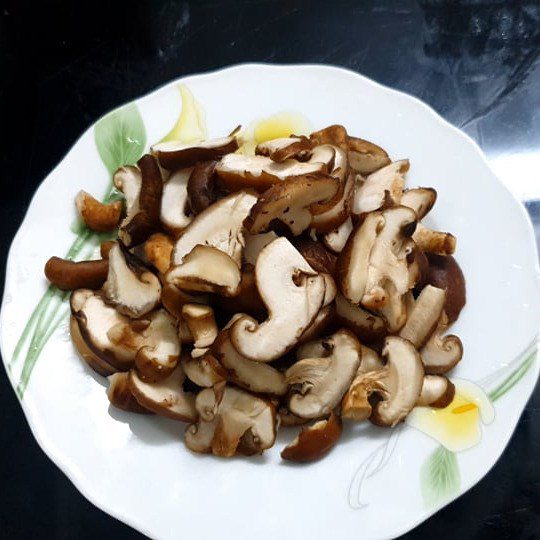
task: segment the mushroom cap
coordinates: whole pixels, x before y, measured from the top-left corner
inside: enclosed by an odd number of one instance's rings
[[[92,195],[82,190],[76,195],[75,202],[79,214],[87,227],[93,231],[100,232],[106,232],[114,230],[117,226],[120,219],[122,209],[122,205],[121,201],[116,201],[106,204],[96,200]]]
[[[336,316],[339,322],[351,330],[361,341],[369,343],[381,340],[387,333],[386,325],[382,318],[367,311],[360,307],[350,303],[343,295],[339,294],[335,298],[336,308]]]
[[[325,172],[326,164],[319,155],[315,156],[322,161],[315,161],[314,157],[308,162],[299,162],[290,158],[278,163],[268,157],[259,155],[249,156],[238,154],[228,154],[221,159],[215,169],[217,174],[225,186],[231,191],[235,191],[247,188],[253,188],[260,192],[265,191],[273,185],[287,179],[319,172]]]
[[[221,365],[227,370],[228,374],[227,379],[246,389],[255,393],[264,393],[278,396],[286,393],[288,388],[286,383],[284,374],[271,366],[260,362],[255,362],[242,356],[234,347],[230,340],[229,329],[223,329],[212,346],[212,353]]]
[[[259,255],[255,269],[255,275],[258,291],[268,311],[268,319],[260,324],[250,317],[243,317],[232,325],[230,335],[233,345],[241,355],[254,360],[267,362],[278,358],[295,345],[305,329],[311,324],[322,306],[325,294],[325,278],[316,273],[288,240],[282,237],[267,245]]]
[[[219,186],[216,184],[214,172],[217,161],[206,161],[196,164],[192,171],[187,184],[187,191],[189,208],[193,214],[197,215],[213,204],[217,200],[219,193]]]
[[[361,351],[359,342],[351,332],[341,329],[324,342],[325,346],[331,348],[330,354],[323,357],[302,359],[290,367],[285,373],[288,384],[292,387],[289,403],[289,409],[295,415],[306,418],[318,418],[331,412],[334,407],[338,404],[351,383],[360,364]]]
[[[258,144],[255,150],[256,154],[270,157],[274,161],[279,163],[291,158],[301,161],[305,161],[310,156],[313,146],[313,142],[305,136],[293,136],[274,139]]]
[[[456,238],[450,233],[435,231],[424,226],[423,224],[419,223],[412,237],[421,250],[427,253],[432,253],[442,255],[451,255],[455,252],[456,246]]]
[[[431,188],[416,188],[405,190],[402,195],[400,205],[409,207],[414,210],[419,220],[423,219],[427,215],[434,205],[437,198],[437,193],[435,189]]]
[[[196,216],[177,241],[173,253],[172,262],[177,265],[181,263],[183,258],[198,244],[212,246],[228,254],[240,265],[243,242],[242,225],[251,208],[257,201],[257,197],[243,190],[218,201]]]
[[[174,266],[168,271],[165,277],[167,283],[188,291],[213,292],[228,296],[237,294],[241,279],[240,269],[236,262],[225,252],[215,247],[204,245],[196,245],[183,259],[181,263]]]
[[[319,242],[309,239],[302,238],[298,242],[296,246],[300,253],[314,270],[319,273],[326,273],[334,275],[336,268],[336,264],[337,258],[331,253],[325,249],[323,245]]]
[[[115,306],[119,312],[133,318],[138,318],[153,310],[160,301],[161,287],[159,279],[151,272],[133,255],[119,243],[112,247],[109,253],[109,266],[107,279],[103,286],[103,291],[108,301]]]
[[[444,256],[428,253],[427,258],[429,265],[426,272],[425,278],[426,282],[438,288],[445,289],[446,293],[446,300],[444,306],[444,310],[448,318],[449,323],[455,322],[466,303],[466,288],[464,275],[457,261],[451,255]]]
[[[193,217],[189,215],[188,208],[188,193],[187,189],[188,181],[192,172],[191,168],[177,170],[172,174],[164,185],[161,201],[160,214],[161,223],[170,231],[175,234],[180,233],[191,221]]]
[[[215,456],[230,457],[238,453],[249,454],[260,453],[274,444],[277,428],[275,409],[270,403],[245,391],[227,385],[223,389],[209,388],[202,390],[196,398],[196,407],[199,414],[199,422],[188,427],[185,436],[186,446],[196,452],[212,452]]]
[[[410,342],[396,336],[388,336],[381,355],[388,361],[381,373],[385,372],[384,383],[384,389],[381,393],[383,397],[373,408],[371,419],[373,423],[383,426],[394,426],[405,418],[415,405],[421,393],[424,376],[424,371],[421,359],[419,354]]]
[[[285,224],[296,237],[310,226],[313,220],[313,208],[316,203],[332,198],[339,188],[339,184],[333,177],[323,174],[312,174],[285,180],[271,187],[260,196],[257,203],[252,207],[249,216],[244,222],[245,227],[252,235],[268,230],[273,220],[278,220]]]
[[[421,393],[417,401],[416,406],[427,406],[435,408],[445,408],[452,402],[455,394],[455,386],[447,377],[439,375],[425,375],[424,378]]]
[[[456,335],[450,335],[442,336],[448,327],[448,320],[446,315],[443,311],[436,328],[424,346],[420,351],[421,358],[427,374],[441,374],[446,373],[452,369],[461,359],[463,355],[463,346],[461,340]]]
[[[107,277],[109,264],[107,259],[75,262],[67,259],[62,259],[58,257],[51,257],[47,262],[44,269],[45,276],[53,285],[64,291],[80,289],[97,289],[101,288]]]
[[[347,140],[348,146],[348,157],[350,168],[362,175],[368,175],[376,171],[389,164],[390,160],[386,151],[372,142],[362,139],[356,137],[348,136]]]
[[[152,153],[156,155],[161,166],[166,169],[173,170],[194,166],[199,162],[218,159],[222,156],[238,150],[238,142],[235,134],[225,137],[206,140],[199,143],[184,143],[180,141],[168,141],[159,143],[151,147]]]
[[[303,428],[297,437],[288,445],[282,450],[281,455],[283,459],[296,462],[309,462],[319,460],[330,451],[337,443],[342,432],[342,423],[340,417],[332,412],[329,418],[320,420],[311,426]]]
[[[414,303],[412,310],[408,315],[407,321],[399,333],[400,337],[408,340],[417,348],[423,347],[435,329],[440,318],[446,299],[446,294],[444,290],[430,285],[426,285]]]
[[[117,325],[129,325],[129,319],[119,313],[112,307],[106,304],[101,296],[94,291],[80,288],[72,293],[70,299],[71,314],[78,325],[71,324],[73,341],[80,353],[90,366],[101,374],[109,375],[115,371],[128,371],[133,365],[137,349],[112,342],[108,334],[110,329]],[[106,366],[113,366],[109,371]]]
[[[131,370],[129,383],[132,394],[141,406],[159,415],[173,419],[188,422],[194,422],[197,418],[197,412],[195,408],[195,396],[184,391],[182,385],[185,379],[182,365],[179,363],[169,376],[163,380],[155,383],[147,382],[140,378],[135,370]]]
[[[391,163],[371,174],[357,187],[352,206],[352,212],[355,214],[361,214],[378,210],[382,208],[388,203],[395,204],[400,204],[403,189],[405,181],[403,176],[409,169],[409,160],[401,160]]]
[[[109,385],[107,390],[107,394],[109,401],[114,407],[130,412],[142,414],[151,414],[151,412],[140,405],[132,395],[129,383],[129,372],[117,372],[107,377]]]

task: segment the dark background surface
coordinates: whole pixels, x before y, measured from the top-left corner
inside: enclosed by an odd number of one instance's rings
[[[3,2],[0,14],[0,125],[3,143],[0,152],[2,195],[0,199],[0,249],[4,258],[36,186],[60,160],[84,130],[108,110],[141,95],[174,78],[245,61],[278,62],[323,62],[348,67],[378,81],[420,97],[479,142],[496,170],[518,195],[525,199],[533,220],[540,221],[540,213],[535,199],[540,193],[540,3],[409,1],[387,2],[243,1],[216,0],[195,2],[113,0],[102,2]],[[132,538],[140,535],[90,505],[43,454],[31,434],[3,370],[0,376],[0,408],[3,414],[0,435],[0,536],[8,538]],[[538,387],[500,461],[477,486],[413,531],[409,538],[540,538],[540,393]]]

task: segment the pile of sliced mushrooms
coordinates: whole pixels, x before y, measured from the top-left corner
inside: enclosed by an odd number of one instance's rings
[[[349,135],[343,126],[333,125],[309,135],[280,138],[259,144],[253,156],[239,153],[240,133],[195,144],[164,142],[157,144],[133,166],[123,166],[114,174],[114,183],[125,199],[107,205],[80,191],[75,204],[85,225],[94,231],[117,231],[117,240],[102,243],[100,260],[73,262],[53,257],[47,263],[44,274],[58,288],[72,291],[70,329],[74,346],[92,369],[109,379],[108,396],[112,405],[134,413],[161,415],[188,423],[183,440],[191,451],[226,456],[259,454],[274,445],[278,428],[299,426],[299,434],[280,452],[283,459],[302,462],[320,459],[339,441],[344,420],[394,427],[416,406],[445,407],[453,400],[454,388],[446,375],[460,360],[464,351],[459,337],[445,334],[465,304],[465,281],[453,255],[456,237],[421,224],[438,196],[433,188],[404,189],[408,160],[392,161],[382,147]]]

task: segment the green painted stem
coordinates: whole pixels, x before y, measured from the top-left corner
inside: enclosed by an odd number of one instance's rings
[[[535,349],[524,361],[521,365],[517,368],[497,387],[488,394],[491,401],[495,401],[504,395],[520,381],[534,361],[537,353]]]

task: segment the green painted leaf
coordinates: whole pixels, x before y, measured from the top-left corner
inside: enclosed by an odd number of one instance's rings
[[[135,104],[130,104],[112,112],[97,122],[94,129],[95,141],[100,157],[111,175],[119,166],[135,164],[142,154],[146,145],[146,132],[141,116]]]
[[[440,445],[427,459],[424,463],[421,469],[421,488],[424,502],[427,507],[432,507],[450,498],[454,495],[458,493],[461,482],[459,468],[455,454],[444,447]]]

